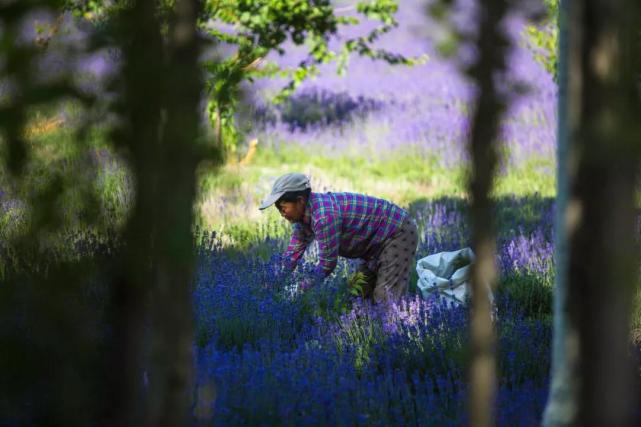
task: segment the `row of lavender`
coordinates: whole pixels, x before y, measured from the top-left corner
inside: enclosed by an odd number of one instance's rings
[[[414,292],[398,305],[382,309],[351,299],[345,289],[345,278],[354,266],[343,260],[337,273],[321,287],[302,293],[287,284],[273,282],[283,241],[271,240],[249,251],[233,252],[214,245],[205,250],[196,285],[197,347],[198,384],[214,390],[216,398],[202,403],[213,411],[217,425],[459,425],[465,422],[467,335],[467,313],[465,309],[449,307],[437,301],[423,300]],[[498,355],[499,389],[497,405],[498,420],[501,425],[538,425],[547,393],[550,341],[549,313],[527,309],[549,304],[552,263],[552,202],[546,199],[502,199],[497,211],[501,226],[498,258],[504,287],[498,291]],[[468,236],[460,200],[452,199],[430,202],[415,210],[414,215],[421,225],[422,237],[418,256],[468,245]],[[547,289],[547,297],[528,301],[540,288]],[[530,213],[521,217],[513,215],[515,211]],[[530,293],[512,292],[516,288]]]
[[[435,156],[446,166],[459,166],[466,160],[465,145],[469,129],[470,104],[474,96],[474,88],[463,71],[477,53],[470,45],[462,42],[456,54],[448,59],[439,54],[438,44],[448,35],[448,25],[467,33],[473,32],[476,20],[474,2],[468,0],[454,2],[455,7],[449,25],[429,19],[428,8],[430,1],[400,1],[397,17],[401,25],[381,39],[377,46],[410,57],[428,57],[424,64],[408,68],[356,56],[351,58],[346,76],[337,76],[333,64],[322,68],[318,77],[303,84],[299,93],[283,105],[275,106],[265,101],[284,83],[277,80],[261,80],[251,88],[257,108],[257,121],[263,124],[254,131],[259,139],[269,144],[296,143],[321,149],[325,152],[341,153],[350,145],[365,150],[382,151],[404,149],[417,149]],[[508,60],[508,72],[501,79],[504,89],[510,92],[510,108],[503,122],[501,140],[506,152],[507,165],[520,166],[532,156],[554,162],[556,114],[556,86],[551,76],[533,58],[524,29],[527,22],[522,11],[515,11],[505,25],[514,46]],[[301,58],[293,49],[284,56],[272,56],[268,58],[285,67],[295,65]],[[347,39],[365,34],[369,27],[365,23],[345,30],[336,39]]]

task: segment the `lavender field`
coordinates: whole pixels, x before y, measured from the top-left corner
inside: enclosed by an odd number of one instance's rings
[[[413,280],[409,298],[385,310],[350,298],[345,285],[356,265],[343,261],[325,285],[303,294],[297,290],[295,278],[286,284],[272,281],[289,231],[273,211],[261,215],[256,208],[277,175],[292,170],[310,174],[314,188],[335,191],[358,191],[388,198],[410,209],[422,232],[417,258],[470,245],[465,209],[466,140],[474,91],[461,69],[475,53],[464,46],[454,58],[442,58],[435,47],[445,28],[429,19],[422,1],[403,1],[398,15],[400,27],[381,41],[382,46],[409,56],[427,56],[426,63],[413,67],[395,66],[353,57],[346,76],[337,76],[330,65],[315,79],[306,82],[291,100],[276,106],[268,101],[285,82],[270,80],[259,81],[247,89],[253,102],[254,124],[247,129],[247,140],[258,139],[256,154],[249,163],[229,165],[216,176],[204,176],[201,197],[201,220],[205,229],[217,231],[215,237],[204,235],[195,296],[197,323],[197,386],[195,412],[205,419],[213,414],[216,425],[457,425],[466,424],[467,311],[462,308],[450,307],[436,300],[422,300]],[[502,164],[496,187],[500,285],[497,292],[498,384],[496,414],[499,425],[539,425],[547,396],[549,375],[553,265],[552,229],[555,163],[556,88],[551,76],[535,61],[523,35],[524,20],[515,14],[508,24],[515,46],[509,61],[509,81],[525,88],[514,100],[502,125]],[[462,6],[454,18],[458,26],[471,26],[473,8]],[[270,59],[293,66],[299,58],[290,53]],[[314,253],[307,255],[306,267],[313,266]]]
[[[287,81],[262,78],[244,87],[248,112],[239,120],[243,145],[221,169],[203,165],[198,175],[197,225],[198,261],[194,297],[196,335],[193,345],[195,361],[194,420],[222,426],[266,425],[343,426],[442,426],[467,424],[468,310],[421,297],[413,274],[408,297],[388,307],[373,306],[350,295],[346,285],[357,264],[341,259],[335,273],[321,286],[302,293],[294,276],[286,284],[274,280],[290,231],[274,209],[261,213],[257,207],[277,176],[295,170],[309,175],[316,191],[357,191],[392,200],[409,210],[421,232],[417,258],[470,246],[470,232],[466,213],[467,141],[475,89],[462,70],[474,57],[475,51],[464,43],[452,57],[442,57],[437,46],[447,38],[448,26],[429,17],[425,1],[402,0],[398,14],[399,28],[381,38],[379,46],[423,61],[412,68],[352,56],[346,76],[336,75],[334,65],[323,66],[319,77],[306,81],[292,97],[277,106],[270,100]],[[552,77],[535,58],[523,29],[528,23],[523,12],[515,12],[505,24],[513,42],[508,74],[501,79],[506,88],[518,87],[501,126],[501,161],[495,189],[499,284],[496,294],[498,386],[495,413],[499,426],[539,426],[548,391],[551,339],[555,173],[556,86]],[[103,145],[104,133],[97,132],[90,153],[91,167],[98,170],[103,214],[112,227],[119,227],[131,206],[130,177],[118,156]],[[63,126],[38,135],[40,157],[46,166],[70,167],[63,149],[52,148],[71,135]],[[88,90],[101,90],[100,81],[117,67],[107,54],[79,60]],[[474,31],[474,1],[458,1],[451,23],[461,30]],[[1,191],[2,225],[20,223],[20,200]],[[301,58],[293,46],[284,56],[273,54],[265,60],[293,67]],[[368,22],[338,35],[336,41],[364,33]],[[302,270],[314,266],[315,251],[309,251]],[[343,14],[353,13],[350,2],[336,2]],[[63,122],[72,123],[74,113],[65,112]],[[45,172],[33,179],[47,180]],[[67,205],[73,210],[72,194]]]
[[[278,264],[277,254],[281,241],[269,241],[245,251],[232,253],[216,246],[215,240],[207,239],[196,285],[198,396],[216,396],[215,404],[205,398],[196,405],[204,413],[212,412],[219,425],[458,425],[465,424],[467,331],[468,311],[436,301],[423,300],[413,292],[401,303],[385,309],[351,300],[345,289],[346,277],[353,266],[342,262],[333,277],[322,287],[303,294],[296,292],[294,283],[273,283],[273,272]],[[499,243],[500,251],[501,288],[497,295],[498,320],[497,324],[499,383],[497,413],[499,425],[538,425],[547,395],[549,369],[552,262],[550,200],[532,197],[523,199],[508,198],[501,201],[500,208],[503,227]],[[469,243],[465,221],[461,214],[462,201],[454,199],[440,199],[422,204],[416,214],[424,228],[418,256],[464,247]],[[531,211],[527,218],[513,215],[515,211]]]
[[[478,55],[474,41],[481,19],[477,0],[398,0],[397,26],[374,41],[365,37],[381,23],[365,19],[353,0],[262,2],[243,1],[8,0],[0,3],[0,158],[0,388],[0,426],[45,425],[384,426],[450,426],[469,425],[471,338],[468,302],[458,305],[420,291],[418,273],[411,271],[409,291],[400,301],[374,304],[353,293],[360,262],[340,258],[334,272],[317,287],[302,286],[320,258],[313,244],[294,274],[283,279],[283,257],[292,229],[275,208],[257,209],[278,176],[299,171],[310,177],[313,192],[358,192],[389,200],[405,208],[419,227],[417,258],[472,246],[468,147],[478,89],[470,75]],[[549,50],[558,34],[541,18],[559,5],[556,0],[514,2],[501,27],[510,40],[505,71],[494,75],[498,93],[508,103],[498,127],[499,162],[492,186],[498,279],[493,291],[496,381],[491,420],[500,426],[540,426],[550,389],[555,261],[554,244],[557,155],[557,86]],[[558,336],[581,349],[580,368],[560,370],[581,380],[580,405],[587,406],[584,389],[601,393],[628,373],[609,374],[616,356],[589,355],[617,347],[597,338],[620,326],[611,340],[631,359],[637,373],[627,376],[641,388],[641,284],[637,283],[629,332],[623,302],[602,304],[618,290],[598,271],[604,253],[633,267],[628,244],[609,254],[610,246],[598,244],[568,262],[579,271],[589,257],[591,269],[572,275],[575,305],[564,310],[581,312],[580,330]],[[630,234],[621,224],[640,211],[599,221],[600,209],[632,204],[629,196],[604,197],[630,175],[615,169],[628,153],[608,163],[597,155],[610,150],[611,135],[622,136],[629,115],[613,126],[606,120],[577,150],[576,205],[563,211],[578,230],[574,245],[587,247],[596,224],[597,240]],[[385,61],[352,52],[341,74],[321,43],[330,33],[329,48],[338,51],[359,38],[389,53]],[[275,102],[315,45],[318,74],[302,80],[291,96]],[[385,18],[393,1],[380,0],[371,15]],[[617,392],[602,406],[617,409],[628,404]],[[609,92],[581,87],[582,102]],[[585,12],[587,24],[570,21],[581,35],[595,16]],[[606,101],[606,109],[587,114],[622,112]],[[600,55],[615,48],[598,46],[588,52]],[[589,127],[571,130],[582,137],[593,132]],[[604,184],[592,178],[620,174]],[[577,345],[573,333],[590,335]],[[310,9],[329,20],[302,14]],[[596,11],[608,2],[592,2]],[[358,16],[359,24],[342,25]]]

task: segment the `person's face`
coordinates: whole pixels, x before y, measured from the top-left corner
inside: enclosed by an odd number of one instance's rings
[[[306,203],[303,197],[299,197],[295,202],[280,202],[276,204],[276,206],[280,213],[282,217],[289,221],[291,223],[302,222],[304,216]]]

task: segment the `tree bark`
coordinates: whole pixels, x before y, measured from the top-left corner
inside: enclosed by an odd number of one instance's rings
[[[558,49],[557,158],[557,192],[555,210],[555,264],[556,268],[554,300],[554,313],[550,393],[543,417],[543,426],[575,426],[577,422],[578,405],[579,333],[576,315],[569,312],[574,307],[568,295],[568,259],[569,249],[568,235],[573,234],[576,226],[569,204],[570,183],[575,180],[576,170],[576,146],[570,143],[569,134],[575,132],[578,121],[578,107],[580,100],[580,87],[574,79],[570,85],[570,74],[577,76],[580,69],[580,35],[582,30],[579,18],[582,5],[580,1],[561,0],[559,7],[559,45]]]
[[[198,64],[199,48],[196,26],[199,3],[195,0],[177,0],[170,19],[167,37],[161,36],[161,24],[157,18],[157,2],[150,0],[137,0],[124,18],[126,35],[124,39],[124,127],[117,137],[130,157],[130,163],[135,180],[135,205],[125,233],[126,247],[115,289],[115,352],[114,419],[116,424],[124,426],[166,425],[179,426],[189,425],[189,408],[191,404],[193,321],[191,296],[194,253],[192,230],[194,201],[196,192],[195,171],[200,158],[196,142],[199,130],[198,106],[202,90],[200,69]]]
[[[505,70],[505,59],[509,43],[505,34],[501,31],[500,26],[507,11],[507,3],[503,0],[494,0],[480,3],[480,14],[481,20],[478,44],[480,54],[479,59],[470,72],[478,84],[479,93],[472,125],[472,130],[469,146],[472,162],[472,173],[468,188],[471,196],[472,244],[477,258],[472,271],[472,299],[470,327],[471,337],[470,389],[469,404],[470,424],[476,426],[490,426],[494,424],[493,412],[496,387],[495,344],[491,305],[488,290],[494,288],[497,277],[495,262],[495,235],[493,219],[493,204],[490,198],[490,194],[498,157],[496,145],[501,117],[505,107],[503,98],[498,94],[495,83],[497,75]]]
[[[635,227],[635,195],[638,173],[640,144],[638,99],[634,98],[635,80],[632,53],[632,17],[636,15],[637,0],[600,1],[586,1],[582,16],[581,78],[584,82],[580,107],[579,126],[575,136],[578,147],[578,169],[576,182],[572,186],[572,199],[576,201],[578,212],[576,233],[570,234],[569,278],[569,293],[576,296],[580,342],[580,376],[581,380],[579,424],[634,426],[634,411],[637,401],[634,391],[635,374],[629,352],[630,317],[634,286],[637,282],[639,257],[634,239]]]
[[[641,134],[638,122],[641,110],[635,88],[636,76],[634,51],[638,26],[638,1],[622,0],[607,2],[590,0],[572,6],[570,10],[570,26],[569,123],[569,158],[566,163],[570,171],[569,193],[563,223],[568,243],[567,266],[559,265],[559,272],[567,271],[567,287],[565,301],[558,301],[556,316],[561,315],[567,327],[556,329],[552,392],[545,419],[545,425],[634,425],[637,406],[636,375],[629,352],[629,325],[634,286],[638,281],[638,254],[634,236],[636,219],[635,198],[639,170]],[[573,384],[562,388],[563,375]],[[565,418],[561,416],[564,401],[567,405]],[[572,371],[562,373],[564,366]]]
[[[158,178],[160,191],[156,203],[158,210],[158,229],[155,254],[153,322],[154,327],[151,387],[152,408],[150,421],[152,425],[177,426],[188,425],[193,376],[192,361],[193,331],[192,276],[195,258],[192,230],[194,202],[196,194],[196,169],[199,159],[196,143],[199,131],[199,102],[203,88],[198,60],[200,45],[196,28],[199,1],[195,0],[177,0],[175,7],[175,14],[170,26],[168,68],[164,87],[166,98],[166,121],[161,141],[162,151],[161,168],[163,172]]]
[[[147,372],[150,292],[154,282],[152,272],[154,237],[156,229],[158,209],[156,205],[160,162],[159,131],[161,125],[162,89],[164,67],[162,40],[154,0],[137,0],[120,18],[121,32],[117,34],[121,41],[123,57],[123,71],[122,84],[123,98],[120,113],[123,118],[122,127],[114,137],[114,143],[127,154],[134,181],[134,205],[124,233],[125,246],[114,286],[114,358],[113,411],[113,423],[119,426],[147,426],[148,409],[146,388]]]

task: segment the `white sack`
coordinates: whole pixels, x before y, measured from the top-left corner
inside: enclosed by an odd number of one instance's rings
[[[475,256],[472,250],[468,247],[457,251],[437,253],[418,260],[416,267],[419,279],[417,285],[421,292],[423,298],[427,298],[435,294],[440,297],[452,302],[458,305],[466,303],[470,294],[470,285],[471,267],[475,260]],[[488,292],[491,304],[493,304],[494,297],[488,285]]]

